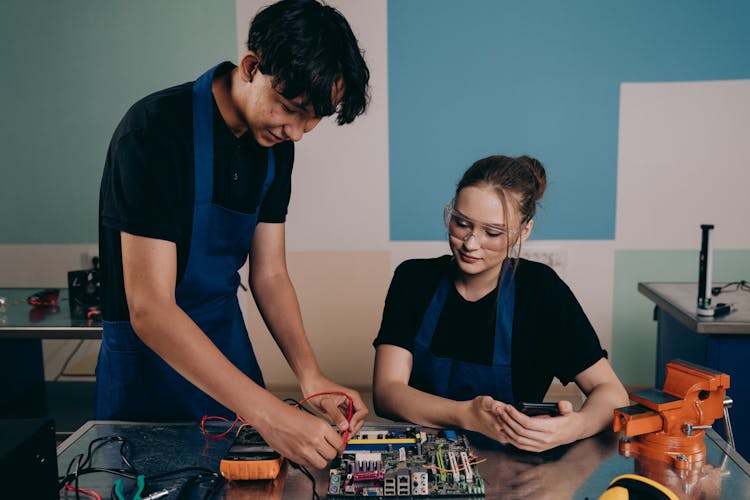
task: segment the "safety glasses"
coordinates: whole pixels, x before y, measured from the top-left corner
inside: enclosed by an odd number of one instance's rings
[[[504,225],[499,225],[483,223],[470,218],[458,211],[454,207],[454,201],[449,201],[444,208],[444,222],[451,237],[466,241],[473,237],[477,239],[477,241],[482,247],[493,250],[499,250],[507,248],[509,239],[514,240],[518,232],[517,230],[509,229]]]

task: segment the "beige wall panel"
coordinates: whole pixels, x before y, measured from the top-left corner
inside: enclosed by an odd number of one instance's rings
[[[307,333],[322,369],[331,379],[346,385],[370,388],[374,355],[372,343],[379,327],[384,301],[391,275],[388,252],[364,252],[289,252],[287,258],[290,275],[297,292]],[[267,384],[270,388],[284,388],[297,385],[297,381],[265,326],[249,294],[241,291],[241,302],[252,341]]]
[[[98,255],[98,243],[91,244],[6,244],[0,245],[0,287],[67,287],[67,272],[72,270],[87,269],[91,267],[91,258]]]

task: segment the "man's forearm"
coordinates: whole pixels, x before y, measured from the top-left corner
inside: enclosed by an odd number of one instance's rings
[[[283,273],[262,278],[251,279],[251,287],[254,298],[261,314],[270,332],[299,381],[321,373],[314,353],[304,330],[300,309],[296,294],[288,275]]]
[[[251,423],[258,419],[270,419],[269,412],[278,400],[248,377],[232,364],[185,312],[175,304],[140,309],[132,315],[132,325],[141,340],[187,380],[225,406],[236,412]]]

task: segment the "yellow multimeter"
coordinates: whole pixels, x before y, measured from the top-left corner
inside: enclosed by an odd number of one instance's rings
[[[232,444],[227,453],[220,463],[220,473],[228,480],[265,480],[274,479],[279,475],[283,461],[283,457],[269,446],[258,432],[250,426],[246,425],[240,428]]]

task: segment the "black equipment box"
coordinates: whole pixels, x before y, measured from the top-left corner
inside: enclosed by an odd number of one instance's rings
[[[99,310],[101,303],[101,283],[99,275],[99,259],[95,256],[92,260],[92,269],[71,271],[68,272],[68,288],[70,308],[70,313],[72,318],[85,319],[89,317],[89,312],[93,310]]]
[[[0,419],[0,481],[5,492],[12,491],[22,492],[21,498],[46,499],[59,499],[57,480],[57,462],[54,423],[52,419],[44,418],[36,419]]]

